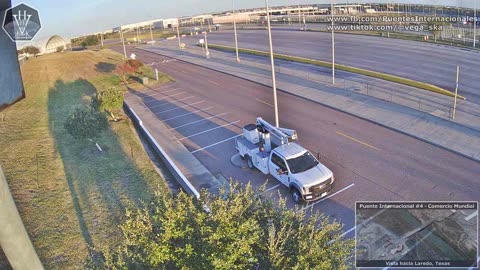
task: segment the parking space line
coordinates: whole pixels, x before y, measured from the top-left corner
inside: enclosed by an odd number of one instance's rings
[[[351,188],[356,184],[353,183],[346,187],[345,187],[338,191],[324,198],[309,205],[301,209],[302,210],[307,210],[305,209],[310,208],[332,197],[342,192]]]
[[[158,98],[154,98],[153,100],[148,100],[144,101],[145,105],[147,102],[153,102],[162,100],[176,96],[187,93],[188,92],[182,92],[172,95],[167,95],[164,97],[156,99]],[[151,98],[152,98],[154,97],[148,96]]]
[[[209,80],[207,81],[213,84],[218,86],[219,84],[213,81]]]
[[[231,122],[227,124],[206,130],[192,135],[181,138],[180,140],[183,140],[189,138],[206,133],[214,130],[228,126],[233,125],[239,122],[240,122],[240,120],[236,120],[238,121]]]
[[[167,88],[176,86],[174,83],[173,85],[161,86],[163,87],[151,89],[143,92],[144,93],[153,92],[151,91],[156,92],[160,90],[167,89],[169,89]]]
[[[272,107],[275,107],[273,105],[264,101],[257,99],[255,100],[265,105]]]
[[[176,108],[166,110],[158,112],[155,112],[155,114],[158,113],[163,113],[172,111],[180,109],[194,105],[206,102],[204,100],[202,101],[197,102],[189,104],[188,104],[181,106],[180,106]]]
[[[232,137],[218,142],[207,146],[196,150],[191,152],[193,154],[200,151],[210,148],[223,143],[229,141],[238,137],[242,136],[242,134],[237,135]]]
[[[163,106],[176,103],[189,99],[196,97],[194,96],[190,96],[188,97],[176,100],[171,102],[167,102],[160,104],[152,106],[150,106],[150,109]]]
[[[170,128],[170,130],[174,130],[187,126],[197,123],[201,122],[214,118],[227,114],[229,113],[221,113],[223,114],[218,114],[210,117],[199,120],[186,124],[173,128]]]
[[[356,142],[360,144],[373,149],[378,150],[380,151],[381,150],[369,144],[362,141],[356,139],[352,137],[347,135],[340,132],[336,132],[336,134],[344,137],[351,140]]]
[[[183,90],[180,88],[174,88],[176,89],[172,89],[168,91],[163,92],[159,92],[152,94],[148,95],[151,97],[159,94],[163,94],[166,95],[168,93],[174,92],[179,90]]]
[[[172,120],[183,117],[189,115],[199,112],[208,110],[214,108],[213,106],[209,107],[208,107],[204,109],[194,110],[196,111],[191,112],[181,115],[170,118],[164,120],[162,121],[167,121]]]
[[[278,184],[274,186],[269,188],[262,192],[258,194],[257,195],[257,196],[268,192],[277,188],[281,186],[281,184]]]

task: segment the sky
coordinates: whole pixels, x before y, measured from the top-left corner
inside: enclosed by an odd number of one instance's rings
[[[120,25],[157,19],[194,15],[232,10],[232,0],[99,0],[95,1],[83,0],[12,0],[13,7],[22,2],[35,8],[39,11],[42,24],[42,28],[35,38],[35,40],[49,37],[55,34],[68,38],[101,31],[109,30]],[[469,7],[473,7],[475,1],[480,9],[480,0],[382,0],[376,2],[391,3],[411,3]],[[331,1],[325,0],[269,0],[270,6],[308,4],[327,4]],[[234,0],[237,8],[247,8],[264,7],[264,0]],[[335,0],[335,3],[371,3],[375,0]]]

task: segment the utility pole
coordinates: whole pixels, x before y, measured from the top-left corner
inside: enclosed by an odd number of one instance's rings
[[[120,28],[120,37],[122,41],[123,48],[124,54],[124,59],[127,59],[127,56],[125,44],[125,40],[123,34],[123,29],[121,25]]]
[[[278,129],[279,126],[278,105],[277,96],[276,81],[274,60],[273,47],[272,36],[271,31],[270,16],[269,11],[268,0],[265,0],[266,11],[267,17],[267,25],[269,38],[270,56],[271,63],[272,77],[272,84],[274,100],[275,120],[275,124]]]
[[[236,54],[236,61],[239,62],[240,62],[239,54],[238,41],[237,31],[236,24],[236,15],[235,0],[232,0],[233,13],[233,17],[234,33],[235,42]]]
[[[454,103],[453,110],[452,119],[455,119],[456,109],[457,103],[457,99],[459,83],[459,66],[457,65],[456,81],[455,94],[454,99]]]
[[[103,49],[104,45],[104,40],[103,33],[102,31],[100,35],[101,39],[101,46]]]
[[[331,0],[331,21],[332,30],[331,28],[332,51],[332,84],[335,84],[335,47],[334,28],[334,0]]]
[[[152,25],[151,23],[150,26],[150,30],[151,40],[153,44],[154,39],[153,38]]]

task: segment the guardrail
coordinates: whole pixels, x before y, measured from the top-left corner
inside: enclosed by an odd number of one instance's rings
[[[196,189],[185,176],[165,151],[158,143],[153,137],[146,127],[144,126],[142,121],[133,109],[129,107],[125,103],[125,106],[131,113],[134,117],[136,122],[141,129],[147,137],[147,138],[154,146],[155,151],[156,151],[165,163],[167,167],[172,174],[186,192],[193,195],[198,199],[200,198],[200,194]]]

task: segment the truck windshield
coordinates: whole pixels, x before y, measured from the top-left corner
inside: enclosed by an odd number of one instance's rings
[[[313,157],[311,153],[307,152],[306,153],[298,157],[290,159],[287,160],[290,170],[292,174],[300,173],[308,170],[318,165],[319,162]]]

